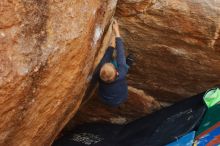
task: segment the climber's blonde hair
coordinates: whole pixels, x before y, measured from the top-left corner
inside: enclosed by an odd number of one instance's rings
[[[116,77],[117,73],[117,72],[113,64],[111,63],[105,63],[102,67],[100,71],[100,76],[101,80],[103,80],[105,82],[110,83],[114,81]]]

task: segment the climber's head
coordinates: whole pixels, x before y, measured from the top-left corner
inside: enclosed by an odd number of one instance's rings
[[[105,63],[102,67],[100,71],[100,76],[101,80],[103,80],[105,82],[110,83],[114,81],[116,79],[117,75],[118,74],[116,69],[112,63]]]

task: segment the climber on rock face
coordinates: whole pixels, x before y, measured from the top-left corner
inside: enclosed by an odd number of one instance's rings
[[[96,74],[98,76],[99,80],[99,95],[100,95],[103,102],[111,106],[115,107],[119,105],[125,101],[128,97],[128,88],[126,79],[126,75],[128,71],[128,68],[132,65],[133,61],[133,59],[132,55],[128,55],[127,59],[126,57],[125,59],[124,45],[120,36],[119,27],[119,26],[116,20],[114,20],[113,25],[113,30],[115,35],[112,38],[111,44],[106,51],[104,56],[99,64],[100,68]],[[116,56],[115,58],[113,54],[114,50],[116,51]]]

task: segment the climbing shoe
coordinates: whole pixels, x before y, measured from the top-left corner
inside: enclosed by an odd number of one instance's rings
[[[129,54],[126,59],[126,64],[130,67],[131,67],[134,61],[134,57],[133,54]]]

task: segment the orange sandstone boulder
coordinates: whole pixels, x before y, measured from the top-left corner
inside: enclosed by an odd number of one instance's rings
[[[117,7],[116,15],[119,19],[123,37],[128,51],[133,53],[136,58],[136,62],[129,77],[129,85],[143,90],[155,98],[159,101],[173,102],[198,93],[203,91],[215,85],[220,83],[220,36],[220,1],[212,0],[129,0],[119,0]]]
[[[80,104],[88,83],[91,78],[90,74],[102,39],[106,29],[114,12],[117,0],[107,1],[109,0],[86,0],[82,1],[76,0],[67,0],[63,1],[59,0],[30,0],[26,1],[20,0],[13,1],[7,0],[0,1],[0,116],[0,145],[21,146],[47,146],[51,144],[56,136],[64,126],[74,115]]]
[[[97,94],[97,91],[96,93],[89,101],[84,104],[82,104],[79,110],[76,115],[73,119],[67,126],[67,130],[76,125],[78,125],[83,123],[98,122],[105,122],[117,124],[125,124],[145,115],[153,112],[161,108],[161,106],[153,97],[149,96],[146,95],[143,91],[133,88],[134,87],[129,87],[129,96],[127,101],[122,104],[118,107],[111,107],[104,104],[103,103]]]
[[[128,82],[131,87],[143,90],[146,97],[151,97],[150,99],[163,106],[158,106],[158,104],[152,104],[148,98],[144,98],[133,93],[133,91],[129,91],[130,95],[128,101],[116,109],[109,108],[98,100],[98,95],[95,94],[93,98],[80,108],[79,112],[72,122],[80,123],[98,121],[125,123],[149,113],[162,107],[167,106],[175,102],[203,91],[215,85],[220,83],[220,7],[220,2],[215,0],[140,0],[119,0],[117,7],[116,14],[118,20],[121,28],[122,36],[124,40],[127,51],[135,55],[135,63],[129,72],[128,77]]]

